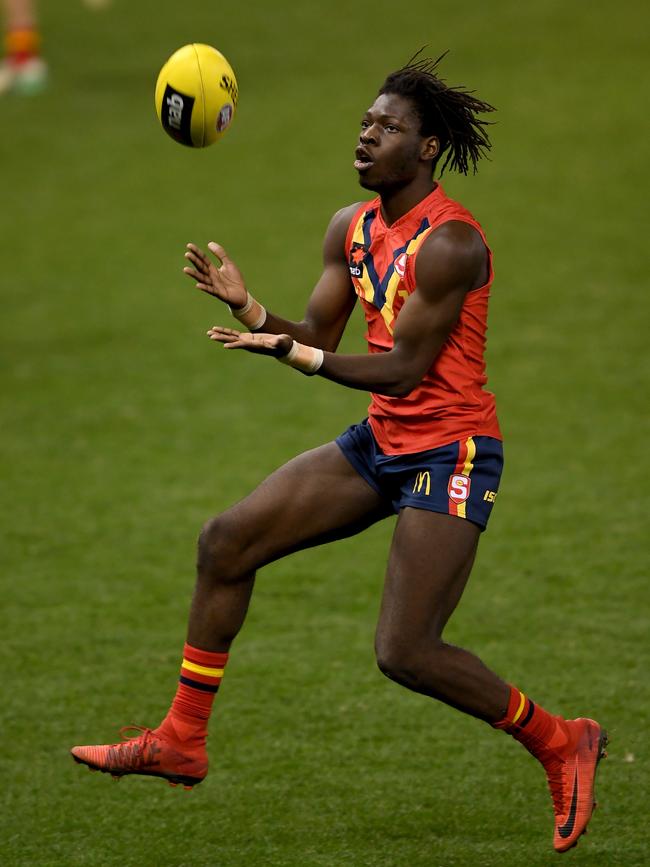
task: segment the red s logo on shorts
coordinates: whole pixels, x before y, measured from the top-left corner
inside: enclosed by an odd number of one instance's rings
[[[448,486],[448,493],[449,499],[458,504],[464,502],[468,499],[471,487],[471,480],[467,475],[450,475]]]

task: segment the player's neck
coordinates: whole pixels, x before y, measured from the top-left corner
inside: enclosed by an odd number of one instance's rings
[[[384,190],[380,192],[381,202],[381,213],[386,225],[390,226],[406,214],[425,198],[437,187],[437,183],[430,177],[426,179],[417,179],[407,186],[396,189]]]

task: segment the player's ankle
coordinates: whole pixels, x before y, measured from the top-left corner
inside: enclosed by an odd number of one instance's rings
[[[493,724],[497,728],[502,729],[518,741],[535,757],[544,764],[551,761],[561,760],[576,747],[576,735],[573,726],[561,716],[552,714],[533,702],[523,693],[515,687],[511,687],[510,697],[504,718]]]
[[[181,714],[174,710],[170,710],[160,724],[154,731],[165,739],[174,743],[179,746],[195,748],[205,745],[207,738],[207,720],[201,720]]]

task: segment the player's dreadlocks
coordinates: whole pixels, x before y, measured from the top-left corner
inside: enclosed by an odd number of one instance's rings
[[[380,89],[379,94],[389,93],[399,95],[411,100],[421,123],[422,136],[437,135],[440,140],[440,150],[433,164],[434,169],[442,157],[447,154],[440,171],[441,177],[447,167],[460,173],[467,174],[471,163],[474,174],[477,170],[477,163],[492,148],[485,128],[491,123],[478,118],[478,114],[495,111],[493,106],[476,98],[463,87],[451,87],[434,73],[447,52],[436,59],[419,58],[422,48],[409,61],[405,66],[389,75]]]

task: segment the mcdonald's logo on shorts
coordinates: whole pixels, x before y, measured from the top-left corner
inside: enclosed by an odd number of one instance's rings
[[[448,495],[450,500],[457,504],[465,502],[469,497],[471,486],[471,480],[468,475],[454,474],[450,476],[448,486]]]
[[[424,487],[424,493],[428,496],[430,493],[430,471],[420,471],[415,480],[412,492],[415,493],[421,493]]]

